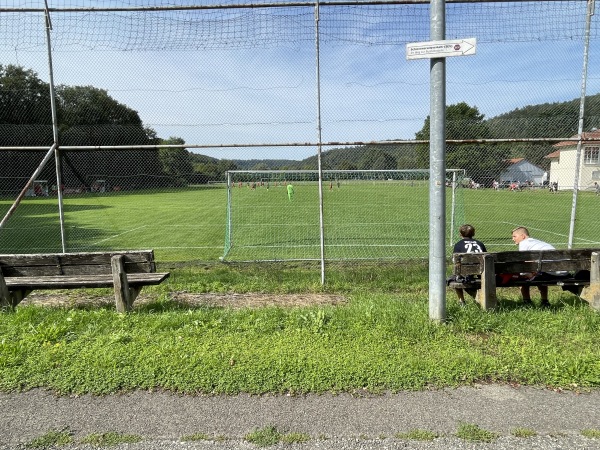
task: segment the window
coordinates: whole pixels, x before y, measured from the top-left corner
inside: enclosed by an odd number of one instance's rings
[[[584,160],[584,164],[591,164],[598,165],[600,162],[599,156],[600,154],[600,147],[585,147]]]

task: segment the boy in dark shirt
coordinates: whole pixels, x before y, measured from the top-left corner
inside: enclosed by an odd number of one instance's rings
[[[461,240],[455,244],[453,252],[456,253],[478,253],[487,252],[485,245],[481,241],[474,239],[475,229],[471,224],[464,224],[459,229]],[[465,305],[464,292],[463,288],[456,288],[455,290],[461,305]],[[452,275],[448,280],[448,282],[456,280]]]

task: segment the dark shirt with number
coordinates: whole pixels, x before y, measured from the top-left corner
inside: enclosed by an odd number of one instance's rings
[[[454,253],[476,253],[487,252],[485,245],[482,242],[475,239],[462,239],[455,244],[454,249]]]

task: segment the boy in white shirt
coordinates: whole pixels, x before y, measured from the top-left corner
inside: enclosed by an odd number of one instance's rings
[[[531,237],[529,235],[528,229],[524,227],[517,227],[512,232],[512,239],[515,244],[519,246],[519,251],[534,250],[551,250],[555,249],[551,244]],[[548,286],[538,286],[541,297],[541,306],[549,306],[548,295]],[[529,286],[521,286],[521,292],[524,303],[531,304],[531,300]]]

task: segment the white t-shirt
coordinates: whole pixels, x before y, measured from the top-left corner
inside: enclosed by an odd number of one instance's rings
[[[551,250],[556,249],[550,244],[540,240],[533,238],[529,237],[519,243],[519,251],[532,250]]]
[[[550,244],[531,237],[525,239],[519,243],[519,251],[534,250],[554,250],[555,248]],[[554,275],[565,275],[569,272],[563,271],[559,271],[557,272],[547,272]]]

